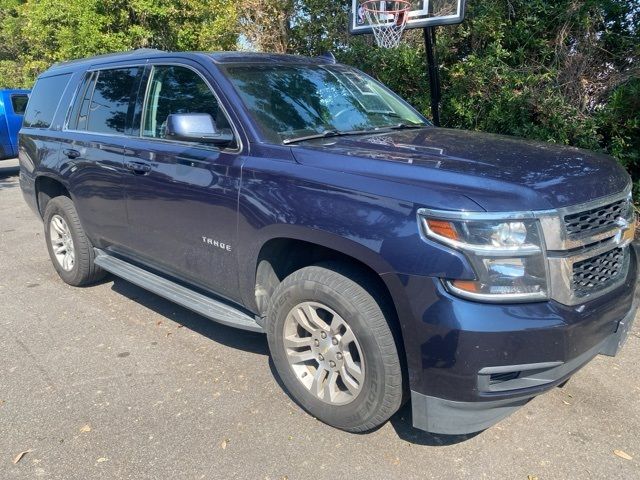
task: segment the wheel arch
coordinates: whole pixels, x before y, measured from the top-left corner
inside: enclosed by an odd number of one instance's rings
[[[403,385],[409,386],[409,373],[405,345],[405,336],[411,332],[406,331],[407,325],[401,321],[401,315],[407,311],[403,300],[394,296],[402,291],[398,289],[400,282],[398,276],[390,271],[384,259],[380,258],[372,264],[368,262],[374,252],[361,245],[354,249],[352,244],[345,248],[346,252],[320,242],[288,236],[272,237],[261,245],[252,273],[254,298],[250,299],[256,304],[258,314],[267,322],[266,313],[275,290],[282,280],[294,272],[308,266],[317,265],[325,266],[347,276],[355,271],[357,275],[353,280],[361,284],[378,302],[386,317],[396,342],[403,372]],[[359,282],[364,275],[366,282]]]
[[[262,261],[269,260],[277,273],[287,275],[300,268],[328,260],[341,260],[354,263],[374,274],[378,279],[382,275],[393,271],[391,265],[374,249],[349,238],[325,231],[294,225],[275,225],[264,228],[249,246],[239,252],[240,281],[243,297],[248,306],[256,307],[255,296],[255,288],[259,274],[263,274],[259,267]]]
[[[269,236],[257,245],[255,254],[243,256],[254,260],[240,272],[240,279],[248,298],[244,298],[246,305],[264,317],[273,293],[278,284],[287,276],[304,267],[328,262],[345,264],[356,268],[370,279],[376,289],[372,294],[381,299],[389,311],[390,321],[400,343],[399,347],[404,351],[404,336],[400,315],[404,308],[401,300],[395,298],[392,292],[397,292],[398,279],[391,267],[379,253],[355,241],[326,232],[315,230],[292,228],[285,235]]]
[[[41,218],[43,218],[46,207],[49,201],[57,196],[65,196],[72,199],[70,192],[67,186],[63,181],[56,177],[44,174],[41,174],[35,180],[35,195],[37,208]]]

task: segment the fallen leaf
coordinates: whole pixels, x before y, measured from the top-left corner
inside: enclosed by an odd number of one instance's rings
[[[571,405],[571,403],[564,400],[563,399],[563,403],[566,405]]]
[[[162,320],[158,320],[156,323],[156,326],[159,326],[164,323],[163,322]]]
[[[97,459],[97,463],[102,463],[108,461],[108,459],[104,457],[101,457]]]
[[[527,475],[527,480],[538,480],[538,476],[532,475]]]
[[[85,425],[80,429],[81,434],[82,433],[87,433],[91,431],[91,428],[89,424]]]
[[[615,450],[613,451],[614,455],[615,455],[623,459],[627,460],[631,460],[634,458],[622,450]]]
[[[228,439],[224,439],[221,443],[221,447],[224,451],[226,448],[228,443]]]
[[[29,450],[23,451],[18,454],[13,460],[13,464],[16,464],[21,461],[22,458],[28,453],[32,452],[32,450],[30,448]]]
[[[184,325],[178,325],[177,328],[178,329],[184,328]]]

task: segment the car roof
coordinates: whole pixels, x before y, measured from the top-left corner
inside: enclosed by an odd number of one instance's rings
[[[318,57],[312,57],[284,54],[265,53],[255,52],[214,52],[208,54],[216,64],[222,64],[255,63],[276,64],[322,64],[335,63],[335,58],[329,54]]]
[[[56,63],[40,76],[44,77],[83,69],[92,66],[98,66],[123,61],[129,61],[134,62],[169,56],[185,58],[206,57],[212,59],[214,63],[219,64],[301,64],[318,65],[335,63],[335,58],[330,54],[319,57],[308,57],[284,54],[249,52],[236,51],[216,52],[169,52],[161,50],[143,48],[124,52],[113,53]]]

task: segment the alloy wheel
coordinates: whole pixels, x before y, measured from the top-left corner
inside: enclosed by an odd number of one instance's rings
[[[283,337],[286,357],[297,378],[316,398],[333,405],[343,405],[353,402],[362,389],[365,377],[364,357],[356,336],[345,320],[331,308],[317,302],[304,302],[294,307],[287,316],[284,324]]]
[[[75,252],[73,240],[70,230],[67,223],[63,217],[59,215],[53,215],[50,221],[50,239],[53,253],[59,265],[66,271],[70,271],[74,268],[75,262]]]

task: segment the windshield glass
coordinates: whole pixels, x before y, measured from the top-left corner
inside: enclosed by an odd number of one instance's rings
[[[227,74],[246,106],[262,128],[263,133],[273,142],[289,141],[298,138],[331,131],[342,133],[364,131],[402,126],[425,126],[429,124],[415,110],[381,84],[355,70],[339,65],[257,65],[232,65],[226,68]]]

